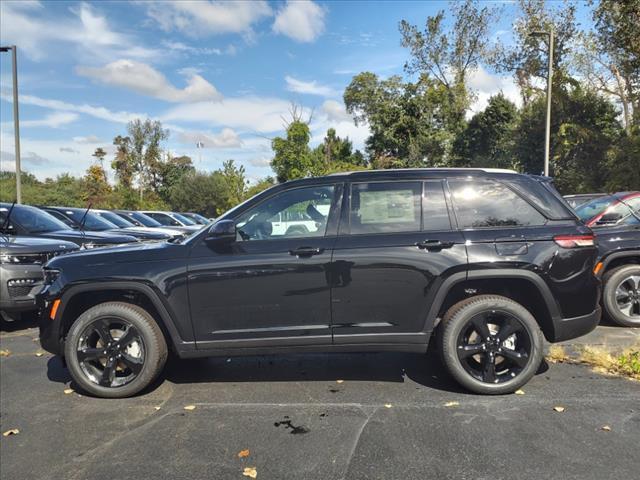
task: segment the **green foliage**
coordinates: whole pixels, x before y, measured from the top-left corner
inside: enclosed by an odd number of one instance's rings
[[[302,178],[310,175],[312,170],[312,163],[311,151],[309,147],[310,136],[310,132],[308,124],[300,119],[294,119],[288,126],[286,130],[286,138],[277,137],[272,140],[272,148],[275,154],[271,164],[279,182],[283,182],[298,178]]]

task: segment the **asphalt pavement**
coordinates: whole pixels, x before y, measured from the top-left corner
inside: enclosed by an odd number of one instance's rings
[[[637,478],[640,471],[640,382],[598,375],[583,365],[545,365],[520,395],[490,397],[473,395],[460,390],[443,372],[436,357],[393,353],[365,354],[296,355],[273,357],[222,358],[184,361],[171,359],[163,377],[151,389],[138,397],[121,400],[103,400],[66,392],[71,379],[59,359],[47,354],[38,357],[37,330],[12,328],[0,334],[0,348],[11,352],[0,360],[0,430],[19,429],[19,434],[0,438],[0,478],[5,479],[212,479],[216,480],[256,478],[261,479],[590,479]]]

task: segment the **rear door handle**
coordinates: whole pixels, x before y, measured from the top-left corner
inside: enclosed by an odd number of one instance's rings
[[[300,257],[309,257],[320,254],[324,252],[324,248],[304,247],[299,248],[295,249],[289,251],[290,255]]]
[[[423,249],[430,251],[439,251],[443,249],[453,248],[454,242],[445,242],[438,240],[425,240],[415,244],[418,248]]]

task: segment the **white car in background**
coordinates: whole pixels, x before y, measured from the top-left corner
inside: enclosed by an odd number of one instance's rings
[[[185,236],[185,232],[178,230],[163,227],[155,228],[135,225],[134,223],[111,211],[107,210],[93,210],[92,208],[91,212],[112,223],[123,230],[123,232],[134,229],[137,231],[150,232],[157,232],[164,233],[171,236],[171,238],[176,238]]]

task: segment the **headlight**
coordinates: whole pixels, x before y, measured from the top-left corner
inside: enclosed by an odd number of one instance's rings
[[[0,254],[0,264],[41,264],[46,262],[46,257],[41,254],[28,254],[22,255]]]
[[[44,280],[46,285],[49,285],[55,282],[55,281],[59,276],[61,272],[59,269],[55,269],[45,268],[43,269],[44,275]]]

